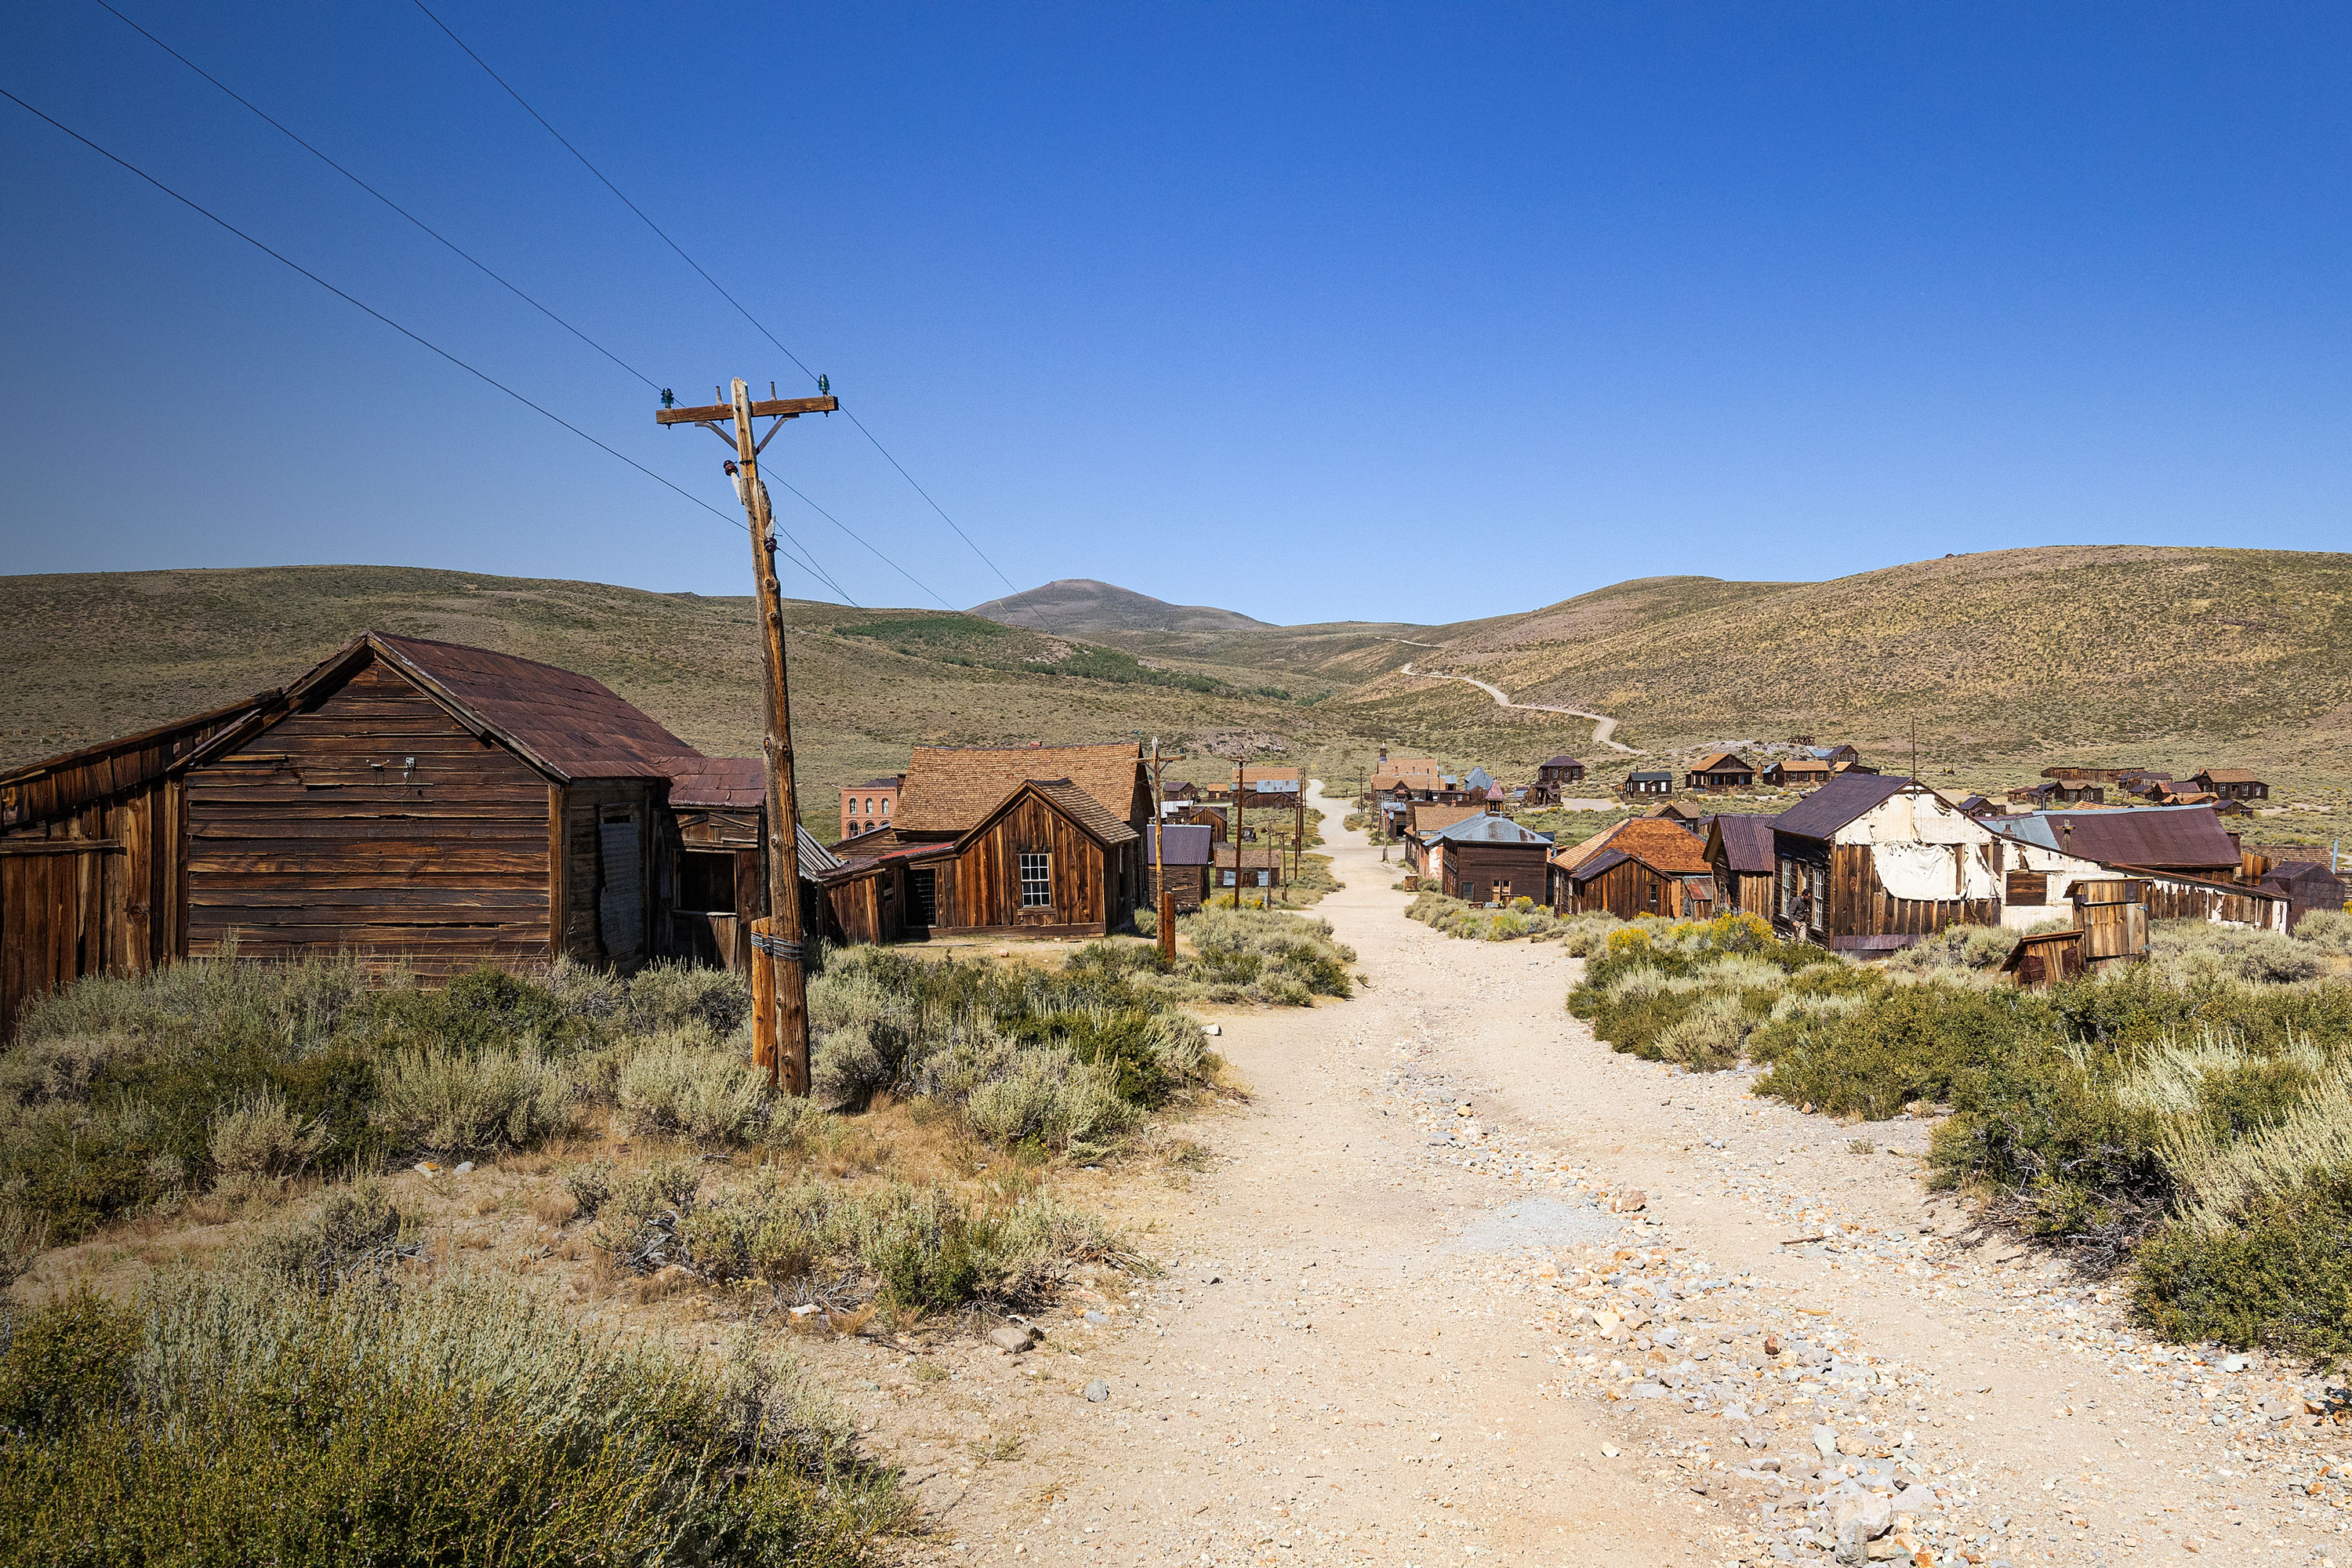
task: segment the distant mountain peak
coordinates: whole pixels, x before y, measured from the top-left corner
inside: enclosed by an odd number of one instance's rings
[[[1109,584],[1089,579],[1064,579],[971,607],[971,615],[1044,632],[1076,635],[1116,631],[1182,632],[1255,630],[1268,625],[1239,613],[1208,606],[1179,605]]]

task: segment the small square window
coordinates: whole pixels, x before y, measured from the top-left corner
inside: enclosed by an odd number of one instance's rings
[[[1019,870],[1021,888],[1021,904],[1024,909],[1050,907],[1053,900],[1049,854],[1041,852],[1024,852],[1019,855]]]

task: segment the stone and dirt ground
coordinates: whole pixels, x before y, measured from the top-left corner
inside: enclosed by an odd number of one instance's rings
[[[2113,1292],[1994,1234],[1924,1189],[1925,1121],[1849,1127],[1749,1096],[1745,1074],[1696,1077],[1612,1053],[1561,1005],[1579,962],[1549,946],[1456,942],[1403,918],[1395,877],[1323,801],[1341,889],[1320,905],[1370,980],[1350,1002],[1220,1015],[1222,1050],[1250,1095],[1183,1130],[1212,1152],[1197,1175],[1107,1183],[1101,1196],[1167,1273],[1053,1320],[1036,1350],[966,1349],[944,1370],[874,1347],[861,1379],[836,1379],[880,1447],[905,1462],[935,1525],[915,1553],[927,1561],[1001,1563],[1442,1563],[1475,1558],[1554,1565],[1836,1560],[1842,1521],[1848,1555],[1916,1562],[2329,1563],[2346,1557],[2340,1472],[2348,1445],[2304,1410],[2321,1384],[2273,1365],[2164,1347],[2130,1330]]]
[[[560,1189],[565,1159],[635,1155],[614,1142],[515,1158],[457,1177],[396,1176],[404,1203],[427,1216],[436,1260],[515,1268],[596,1321],[716,1351],[748,1310],[803,1329],[809,1370],[856,1414],[868,1452],[902,1466],[928,1523],[902,1552],[921,1563],[1335,1563],[1723,1564],[1841,1556],[1933,1563],[2334,1563],[2347,1559],[2341,1476],[2352,1445],[2306,1411],[2326,1390],[2289,1369],[2153,1343],[2128,1327],[2114,1292],[1995,1234],[1922,1186],[1926,1121],[1846,1126],[1750,1096],[1744,1073],[1696,1077],[1610,1052],[1562,1007],[1580,963],[1552,945],[1457,942],[1402,917],[1397,874],[1321,800],[1340,889],[1319,904],[1369,979],[1352,1000],[1297,1008],[1208,1010],[1238,1092],[1216,1098],[1108,1170],[1024,1171],[899,1106],[856,1119],[808,1163],[828,1175],[1036,1181],[1114,1219],[1160,1274],[1085,1268],[1026,1352],[1000,1350],[973,1316],[898,1326],[864,1311],[802,1316],[691,1289],[667,1295],[599,1264]],[[253,1222],[189,1225],[195,1214],[48,1254],[30,1286],[48,1292],[233,1247]]]

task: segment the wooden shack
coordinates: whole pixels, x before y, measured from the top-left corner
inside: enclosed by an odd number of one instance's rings
[[[1095,794],[1066,778],[1019,780],[995,805],[954,837],[919,837],[910,830],[918,821],[937,822],[951,806],[945,788],[932,798],[932,816],[919,819],[913,772],[900,826],[855,841],[843,855],[843,868],[822,879],[832,922],[845,942],[887,942],[955,935],[1075,937],[1101,936],[1129,922],[1144,885],[1138,828],[1108,811]]]
[[[2150,951],[2147,900],[2150,884],[2147,879],[2121,878],[2075,879],[2068,892],[2075,909],[2075,928],[2082,935],[2081,960],[2095,973],[2117,963],[2144,961]]]
[[[1758,776],[1755,768],[1736,752],[1717,752],[1701,758],[1685,772],[1685,785],[1691,790],[1710,793],[1724,793],[1752,788]]]
[[[1562,914],[1606,911],[1629,921],[1647,914],[1692,919],[1714,913],[1717,895],[1704,843],[1685,830],[1668,822],[1644,817],[1622,822],[1552,858],[1549,903]]]
[[[2211,794],[2221,799],[2245,802],[2268,799],[2269,786],[2250,770],[2208,768],[2192,776],[2189,783],[2195,791]]]
[[[1586,773],[1586,767],[1580,760],[1562,754],[1557,754],[1545,760],[1538,767],[1538,783],[1557,789],[1583,783]]]
[[[1213,846],[1213,893],[1275,889],[1284,885],[1285,861],[1281,851],[1274,846],[1233,845],[1221,843]]]
[[[1419,837],[1419,872],[1449,896],[1481,905],[1507,905],[1521,896],[1540,903],[1548,897],[1547,863],[1554,843],[1549,836],[1531,831],[1504,816],[1476,813]]]
[[[284,711],[284,694],[275,689],[183,720],[0,773],[0,1041],[10,1037],[24,1004],[89,975],[137,976],[164,964],[186,951],[184,837],[185,800],[183,773],[187,760],[215,736]]]
[[[1759,815],[1719,815],[1709,825],[1704,850],[1714,883],[1715,911],[1752,914],[1769,921],[1774,914],[1775,856],[1772,816]]]
[[[1626,798],[1643,798],[1664,797],[1671,795],[1674,787],[1674,776],[1670,772],[1644,770],[1629,773],[1619,792]]]
[[[2000,919],[2000,900],[1989,830],[1927,787],[1909,779],[1848,773],[1838,775],[1774,820],[1775,924],[1782,935],[1830,946],[1835,939],[1863,936],[1928,935],[1954,923],[1991,924]]]
[[[2024,934],[2003,964],[2001,972],[2020,985],[2039,989],[2064,980],[2078,978],[2084,973],[2084,933],[2076,929]]]
[[[2315,861],[2291,860],[2267,864],[2258,882],[2263,891],[2286,898],[2289,904],[2287,930],[2292,931],[2305,914],[2315,911],[2342,912],[2346,907],[2348,888],[2344,879]]]
[[[1793,756],[1776,760],[1763,770],[1762,778],[1767,784],[1780,788],[1811,789],[1825,784],[1835,775],[1835,764],[1826,760],[1810,756]]]
[[[740,922],[764,913],[759,761],[709,759],[592,679],[511,655],[369,631],[279,692],[22,770],[0,779],[5,842],[103,837],[121,858],[34,898],[17,865],[58,860],[53,852],[0,849],[0,916],[9,979],[0,1026],[11,1026],[24,1000],[89,973],[136,973],[176,957],[218,955],[290,960],[353,952],[432,978],[478,964],[543,963],[558,957],[626,969],[666,955],[737,962]]]

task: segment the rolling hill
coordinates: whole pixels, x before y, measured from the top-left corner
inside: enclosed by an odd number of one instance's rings
[[[1421,652],[1416,668],[1479,677],[1523,701],[1584,706],[1622,719],[1620,737],[1655,753],[1810,733],[1851,740],[1885,761],[1902,760],[1915,724],[1926,763],[2002,772],[2060,759],[2179,765],[2231,758],[2317,781],[2352,757],[2352,555],[2216,549],[2061,546],[1955,556],[1815,584],[1740,584],[1685,577],[1624,584],[1444,638],[1444,648]],[[1473,734],[1501,756],[1504,736],[1531,725],[1557,734],[1568,722],[1506,713],[1471,687],[1389,673],[1345,697],[1357,728]]]
[[[1117,631],[1165,632],[1233,631],[1258,628],[1266,625],[1236,612],[1205,606],[1178,605],[1092,579],[1064,579],[972,607],[970,614],[1006,624],[1058,634],[1074,635]]]
[[[397,567],[320,566],[0,577],[0,767],[154,725],[290,680],[363,628],[488,647],[589,673],[709,753],[751,756],[758,752],[757,654],[750,597],[701,597],[583,583]],[[1249,672],[1153,669],[1119,651],[953,613],[874,610],[787,601],[796,748],[811,826],[825,826],[838,784],[904,767],[909,745],[1094,741],[1159,732],[1174,743],[1223,731],[1265,731],[1308,745],[1332,730],[1325,710],[1241,685],[1265,683]]]
[[[1613,776],[1631,763],[1592,752],[1589,719],[1503,709],[1473,687],[1402,671],[1476,676],[1521,701],[1581,707],[1619,719],[1618,737],[1658,763],[1713,743],[1782,743],[1793,733],[1853,741],[1883,765],[1905,765],[1916,725],[1923,771],[1980,788],[2013,784],[2050,763],[2253,765],[2307,798],[2340,799],[2352,761],[2352,555],[2214,549],[2054,547],[1949,557],[1819,583],[1745,583],[1686,576],[1626,582],[1530,611],[1444,626],[1354,622],[1286,627],[1081,582],[1000,601],[1040,626],[977,614],[790,604],[797,740],[813,803],[840,782],[902,766],[908,744],[1105,739],[1140,731],[1180,742],[1233,731],[1271,736],[1333,777],[1349,776],[1383,740],[1515,775],[1554,750],[1576,751]],[[325,566],[3,578],[0,590],[0,765],[64,750],[279,684],[365,626],[495,647],[593,674],[706,751],[751,755],[758,711],[749,600],[408,568]]]

